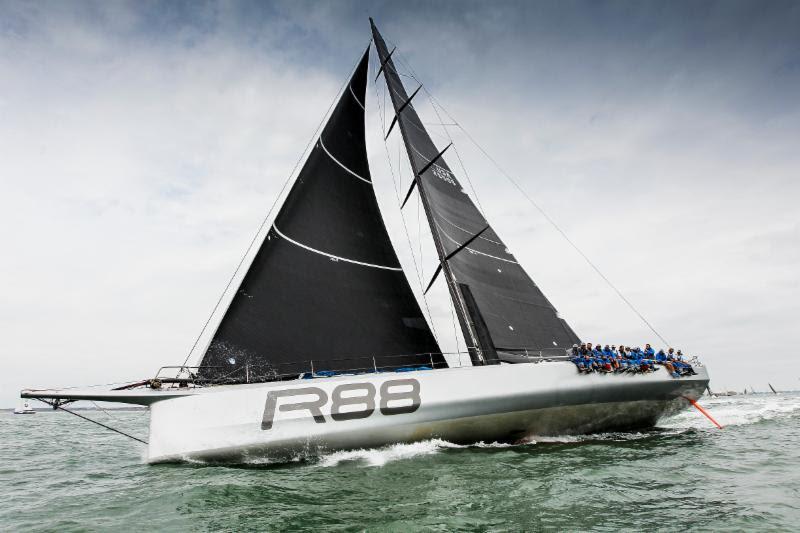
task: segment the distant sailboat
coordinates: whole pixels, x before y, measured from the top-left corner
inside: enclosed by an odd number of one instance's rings
[[[771,390],[774,394],[778,394],[778,392],[769,382],[768,385]]]
[[[37,412],[32,408],[30,406],[28,400],[22,398],[13,412],[15,414],[34,414]]]
[[[513,441],[532,435],[573,434],[652,427],[664,415],[683,408],[701,396],[709,381],[707,370],[697,363],[695,375],[674,378],[664,371],[641,374],[580,374],[565,353],[579,338],[551,304],[477,208],[443,158],[447,148],[435,146],[413,104],[418,87],[409,97],[387,46],[374,24],[370,25],[379,61],[378,76],[383,74],[395,113],[386,137],[398,126],[415,177],[405,198],[417,191],[430,228],[439,262],[431,283],[442,273],[467,349],[463,362],[458,354],[443,353],[410,287],[385,228],[375,194],[367,157],[364,120],[369,51],[364,53],[216,329],[198,367],[179,367],[177,377],[136,382],[113,390],[25,390],[21,395],[57,405],[80,399],[150,405],[149,462],[186,460],[237,461],[254,457],[283,458],[329,450],[368,447],[438,438],[454,442]]]

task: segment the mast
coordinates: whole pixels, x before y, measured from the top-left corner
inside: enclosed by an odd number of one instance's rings
[[[378,75],[383,74],[385,78],[396,113],[388,132],[387,138],[396,122],[399,125],[403,141],[414,177],[412,188],[416,185],[426,217],[439,258],[439,267],[444,273],[447,285],[473,366],[486,365],[488,362],[474,324],[470,319],[467,307],[447,259],[447,254],[440,235],[435,229],[431,206],[424,188],[420,186],[421,176],[435,161],[433,160],[420,169],[412,154],[413,147],[410,145],[406,122],[400,119],[400,113],[409,106],[413,107],[411,102],[421,87],[403,102],[399,102],[399,94],[391,87],[387,74],[398,75],[391,57],[394,51],[389,52],[384,41],[373,20],[370,16],[370,24],[380,64]],[[444,148],[436,159],[440,159],[448,148]],[[491,362],[498,362],[495,353]],[[400,91],[405,94],[404,89],[400,83]],[[410,190],[405,200],[407,201],[412,191]]]
[[[501,361],[516,362],[527,361],[530,355],[563,356],[565,349],[580,340],[521,266],[465,191],[443,157],[449,146],[442,150],[435,145],[414,107],[414,97],[422,90],[421,86],[408,95],[392,58],[394,51],[388,49],[374,22],[370,19],[373,37],[380,62],[379,74],[383,73],[395,112],[387,137],[398,124],[414,176],[404,204],[416,188],[425,211],[440,262],[431,284],[439,272],[443,272],[466,342],[471,345],[470,354],[474,364],[495,364]]]

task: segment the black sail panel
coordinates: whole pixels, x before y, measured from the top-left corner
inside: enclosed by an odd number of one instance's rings
[[[418,184],[440,257],[446,257],[484,229],[480,236],[448,260],[443,272],[450,277],[449,284],[456,308],[464,311],[459,315],[463,329],[484,352],[483,362],[492,363],[493,352],[502,352],[560,354],[579,339],[529,276],[493,229],[488,224],[442,157],[437,157],[444,147],[437,147],[428,134],[409,97],[384,41],[373,22],[372,27],[374,40],[392,102],[415,175],[419,177]],[[463,293],[468,286],[468,295]]]
[[[200,373],[203,378],[235,382],[263,380],[310,371],[372,370],[417,365],[447,366],[412,292],[391,243],[378,207],[367,162],[364,122],[368,51],[357,67],[253,261],[218,328],[201,363]]]

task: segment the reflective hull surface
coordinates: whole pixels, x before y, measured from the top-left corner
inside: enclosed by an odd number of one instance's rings
[[[233,462],[263,459],[279,461],[341,449],[376,447],[388,444],[438,438],[457,443],[512,441],[538,436],[576,434],[653,427],[661,417],[688,406],[687,398],[698,399],[708,384],[706,368],[697,367],[698,376],[673,379],[663,369],[651,374],[579,374],[572,363],[560,362],[520,364],[350,376],[256,384],[213,387],[152,403],[148,455],[150,463],[190,460]]]

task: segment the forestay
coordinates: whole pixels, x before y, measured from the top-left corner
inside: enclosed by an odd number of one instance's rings
[[[364,112],[369,54],[367,50],[344,91],[236,293],[201,362],[200,377],[233,382],[266,380],[302,372],[392,368],[421,364],[447,367],[439,348],[413,294],[390,241],[377,204],[368,165],[365,139]]]
[[[471,351],[474,364],[495,363],[502,359],[513,360],[520,354],[563,354],[565,348],[580,340],[520,265],[468,196],[444,159],[443,150],[434,144],[414,108],[414,98],[419,88],[409,97],[403,85],[390,51],[371,20],[374,40],[396,117],[416,179],[417,190],[421,195],[445,276],[468,344],[476,345]]]

